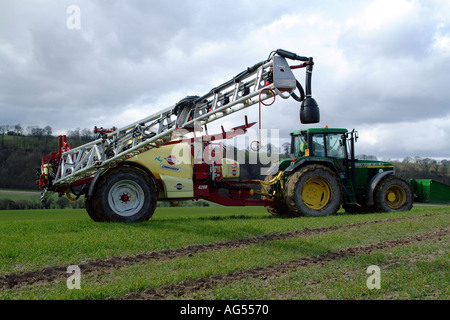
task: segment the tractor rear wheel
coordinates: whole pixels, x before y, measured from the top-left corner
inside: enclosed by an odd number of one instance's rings
[[[386,212],[407,211],[411,209],[413,204],[413,192],[411,187],[408,182],[396,176],[390,175],[382,180],[377,186],[374,192],[374,200],[377,210],[381,212]]]
[[[287,216],[289,215],[289,211],[285,205],[280,203],[279,205],[271,206],[265,206],[267,210],[271,215],[276,216]],[[270,186],[267,186],[265,191],[269,194],[272,194],[274,190],[273,185],[268,185]],[[267,175],[263,181],[268,182],[272,180],[275,176],[273,175]],[[261,199],[264,200],[268,200],[268,197],[262,195]]]
[[[287,207],[292,215],[297,216],[305,216],[316,217],[334,214],[340,209],[342,198],[342,190],[340,180],[334,172],[325,166],[319,165],[308,165],[291,175],[287,180],[285,192],[285,200]]]
[[[152,178],[139,169],[127,166],[123,166],[106,172],[99,180],[96,188],[94,192],[93,212],[101,221],[112,222],[140,222],[150,219],[155,210],[157,201],[157,191],[156,186]]]

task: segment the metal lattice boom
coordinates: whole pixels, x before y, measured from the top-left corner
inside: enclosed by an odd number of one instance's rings
[[[66,186],[80,179],[91,176],[104,169],[115,166],[120,162],[153,148],[163,145],[165,141],[170,140],[171,134],[177,129],[195,130],[194,123],[201,126],[229,115],[272,97],[278,95],[285,99],[289,98],[296,88],[301,89],[288,64],[285,57],[292,59],[292,55],[280,54],[277,50],[278,55],[274,54],[267,60],[261,62],[246,70],[227,82],[213,89],[207,94],[201,97],[195,96],[187,97],[175,105],[122,128],[103,134],[101,138],[63,153],[52,186]],[[309,61],[310,58],[295,56],[296,60]],[[282,49],[280,53],[286,53]]]

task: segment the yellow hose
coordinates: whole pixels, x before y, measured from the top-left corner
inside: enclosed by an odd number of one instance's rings
[[[73,202],[77,201],[77,199],[73,197],[72,196],[69,191],[69,189],[66,189],[66,195],[69,200]]]

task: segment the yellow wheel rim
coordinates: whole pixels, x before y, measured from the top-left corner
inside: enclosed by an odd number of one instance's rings
[[[404,189],[402,187],[394,185],[395,186],[391,186],[386,190],[385,197],[385,201],[388,206],[392,209],[399,209],[405,204],[406,200],[406,193]]]
[[[330,186],[327,181],[321,178],[315,177],[307,180],[303,187],[302,194],[302,199],[305,205],[309,208],[314,210],[318,210],[322,209],[327,206],[331,199],[331,190]]]

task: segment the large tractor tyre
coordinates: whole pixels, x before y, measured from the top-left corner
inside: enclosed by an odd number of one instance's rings
[[[85,207],[88,214],[91,219],[96,222],[102,222],[102,219],[95,213],[94,208],[94,201],[93,197],[85,195]]]
[[[94,192],[93,211],[101,221],[112,222],[138,222],[145,221],[151,218],[155,210],[157,202],[157,189],[153,179],[148,176],[145,172],[133,167],[123,166],[109,171],[100,178]]]
[[[407,211],[411,209],[413,205],[414,200],[413,193],[412,189],[408,182],[396,176],[390,175],[379,182],[374,192],[374,200],[377,211],[382,212],[388,212]]]
[[[285,205],[281,204],[273,206],[265,206],[265,207],[270,214],[274,216],[289,216],[289,211]],[[275,176],[273,175],[267,175],[263,181],[268,182],[272,180]],[[272,194],[273,190],[273,185],[271,185],[266,187],[266,190],[268,194]],[[261,199],[264,200],[268,199],[268,197],[262,195]]]
[[[287,181],[285,191],[285,202],[291,214],[295,216],[300,216],[317,217],[335,214],[340,208],[342,200],[342,190],[340,180],[334,172],[325,166],[319,165],[308,165],[291,175]]]

